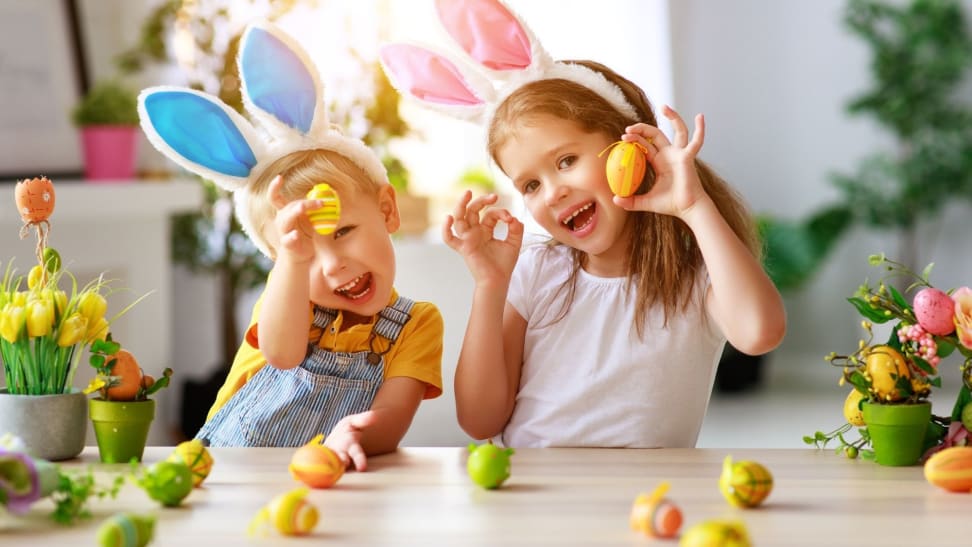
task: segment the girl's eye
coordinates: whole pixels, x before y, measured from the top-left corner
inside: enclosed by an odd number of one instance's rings
[[[352,225],[351,226],[347,226],[337,229],[334,233],[334,238],[337,239],[342,237],[346,235],[352,231],[356,227]]]
[[[539,186],[539,181],[535,180],[531,180],[526,183],[522,186],[522,193],[527,194],[535,192]]]
[[[559,160],[558,165],[558,169],[565,169],[573,165],[576,161],[577,157],[573,155],[569,155],[564,157]]]

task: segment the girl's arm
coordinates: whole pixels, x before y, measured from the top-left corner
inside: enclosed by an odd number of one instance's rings
[[[454,213],[448,217],[443,227],[443,241],[462,255],[474,279],[475,285],[470,314],[458,361],[454,381],[457,415],[461,428],[474,439],[488,438],[501,432],[512,413],[519,381],[526,321],[505,300],[522,241],[523,225],[505,209],[483,209],[497,200],[496,194],[473,199],[470,192],[465,192]],[[508,223],[507,237],[501,240],[494,237],[493,232],[499,221]]]

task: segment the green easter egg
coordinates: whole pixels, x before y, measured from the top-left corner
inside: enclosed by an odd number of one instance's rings
[[[45,247],[42,256],[44,265],[49,273],[53,274],[58,272],[61,267],[61,258],[58,252],[53,247]]]
[[[962,410],[961,415],[961,421],[963,425],[967,430],[972,431],[972,402],[966,403]]]
[[[191,469],[182,462],[160,461],[150,466],[139,480],[139,484],[147,492],[150,497],[166,506],[177,506],[193,490],[193,479]]]
[[[470,443],[469,448],[470,452],[467,462],[467,470],[471,479],[480,486],[487,489],[494,489],[499,487],[510,475],[511,462],[510,457],[515,451],[511,448],[501,448],[491,444],[485,444],[478,446]]]

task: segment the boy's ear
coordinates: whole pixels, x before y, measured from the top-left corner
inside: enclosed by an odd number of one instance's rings
[[[385,225],[389,234],[396,232],[400,228],[401,220],[395,190],[389,183],[382,186],[379,192],[379,208],[385,220]]]

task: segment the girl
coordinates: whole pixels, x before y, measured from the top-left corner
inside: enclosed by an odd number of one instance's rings
[[[246,29],[239,44],[239,63],[245,109],[261,124],[262,132],[216,97],[186,88],[161,87],[144,90],[139,99],[141,123],[152,144],[181,166],[233,192],[238,220],[257,247],[275,262],[264,294],[254,309],[252,323],[208,418],[196,436],[214,446],[300,446],[320,436],[346,464],[364,471],[368,456],[396,450],[422,400],[441,395],[442,316],[432,303],[411,301],[394,291],[396,263],[390,236],[401,224],[396,198],[379,158],[359,140],[344,136],[329,123],[318,73],[297,43],[272,25],[256,22]],[[308,193],[325,181],[331,193],[309,200]],[[315,222],[309,215],[327,205],[330,216]]]
[[[475,281],[471,312],[455,375],[457,415],[462,428],[477,440],[493,437],[507,446],[691,447],[697,442],[720,353],[726,340],[745,353],[764,353],[779,345],[786,327],[781,297],[761,267],[754,225],[739,198],[697,155],[704,141],[704,118],[696,116],[694,136],[677,113],[666,106],[662,112],[675,128],[671,142],[659,129],[649,101],[637,86],[600,64],[588,61],[552,62],[517,16],[496,0],[473,0],[465,2],[438,2],[439,16],[451,35],[484,70],[477,76],[457,60],[428,49],[396,44],[383,50],[382,61],[394,84],[406,94],[457,115],[486,121],[490,156],[515,185],[532,217],[551,235],[551,242],[521,250],[524,227],[508,210],[487,207],[497,202],[495,194],[474,198],[467,192],[443,226],[443,240],[463,257]],[[601,152],[618,139],[643,145],[650,165],[637,194],[626,199],[611,195]],[[463,85],[430,87],[433,80],[451,79]],[[493,235],[499,222],[509,225],[504,240]],[[489,46],[493,36],[503,36],[505,48]],[[429,57],[449,70],[432,72]],[[451,89],[450,97],[435,96],[433,89]],[[495,94],[489,79],[501,81]]]

